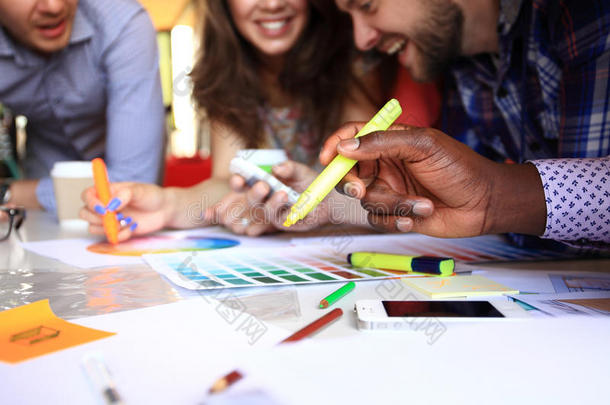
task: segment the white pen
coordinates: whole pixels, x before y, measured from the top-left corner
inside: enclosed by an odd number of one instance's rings
[[[287,194],[289,203],[294,204],[300,196],[300,194],[290,187],[286,185],[269,173],[245,159],[239,157],[235,157],[230,162],[230,171],[243,177],[248,185],[252,186],[259,181],[263,181],[267,183],[271,189],[271,193],[283,191]]]
[[[82,360],[82,365],[86,375],[91,383],[93,389],[103,396],[104,404],[111,405],[125,405],[121,398],[112,379],[108,369],[105,364],[100,353],[91,353],[86,355]]]

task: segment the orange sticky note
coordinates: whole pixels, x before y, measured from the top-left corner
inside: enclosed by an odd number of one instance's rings
[[[116,334],[85,327],[68,322],[58,317],[53,313],[48,300],[42,300],[27,305],[0,312],[0,361],[15,363],[103,338]]]

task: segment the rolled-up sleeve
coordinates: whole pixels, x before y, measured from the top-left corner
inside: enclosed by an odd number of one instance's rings
[[[53,182],[50,177],[45,177],[40,179],[38,184],[36,188],[36,196],[41,206],[47,211],[52,213],[56,213],[56,203],[54,193]]]

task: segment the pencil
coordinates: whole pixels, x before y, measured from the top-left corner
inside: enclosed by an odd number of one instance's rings
[[[304,338],[312,335],[317,332],[325,326],[329,324],[343,315],[342,309],[337,308],[316,320],[299,330],[280,342],[279,344],[298,341]],[[215,382],[212,386],[209,391],[212,394],[218,393],[223,391],[231,385],[240,380],[243,376],[238,370],[234,370]]]
[[[320,301],[319,308],[325,309],[332,305],[355,288],[355,282],[349,282],[343,286],[332,293]]]
[[[106,166],[104,162],[101,158],[92,159],[92,165],[94,182],[98,197],[102,203],[104,207],[107,206],[110,201],[111,196],[109,183]],[[119,224],[115,213],[107,210],[103,217],[103,225],[106,236],[108,240],[111,244],[118,244],[118,238]]]

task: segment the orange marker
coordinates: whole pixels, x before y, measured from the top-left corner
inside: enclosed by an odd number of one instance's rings
[[[110,201],[111,195],[106,166],[104,162],[101,158],[92,159],[92,164],[94,181],[97,194],[104,207],[106,207]],[[103,225],[106,236],[108,240],[111,244],[118,244],[118,238],[119,224],[115,212],[106,211],[106,212],[103,216]]]

